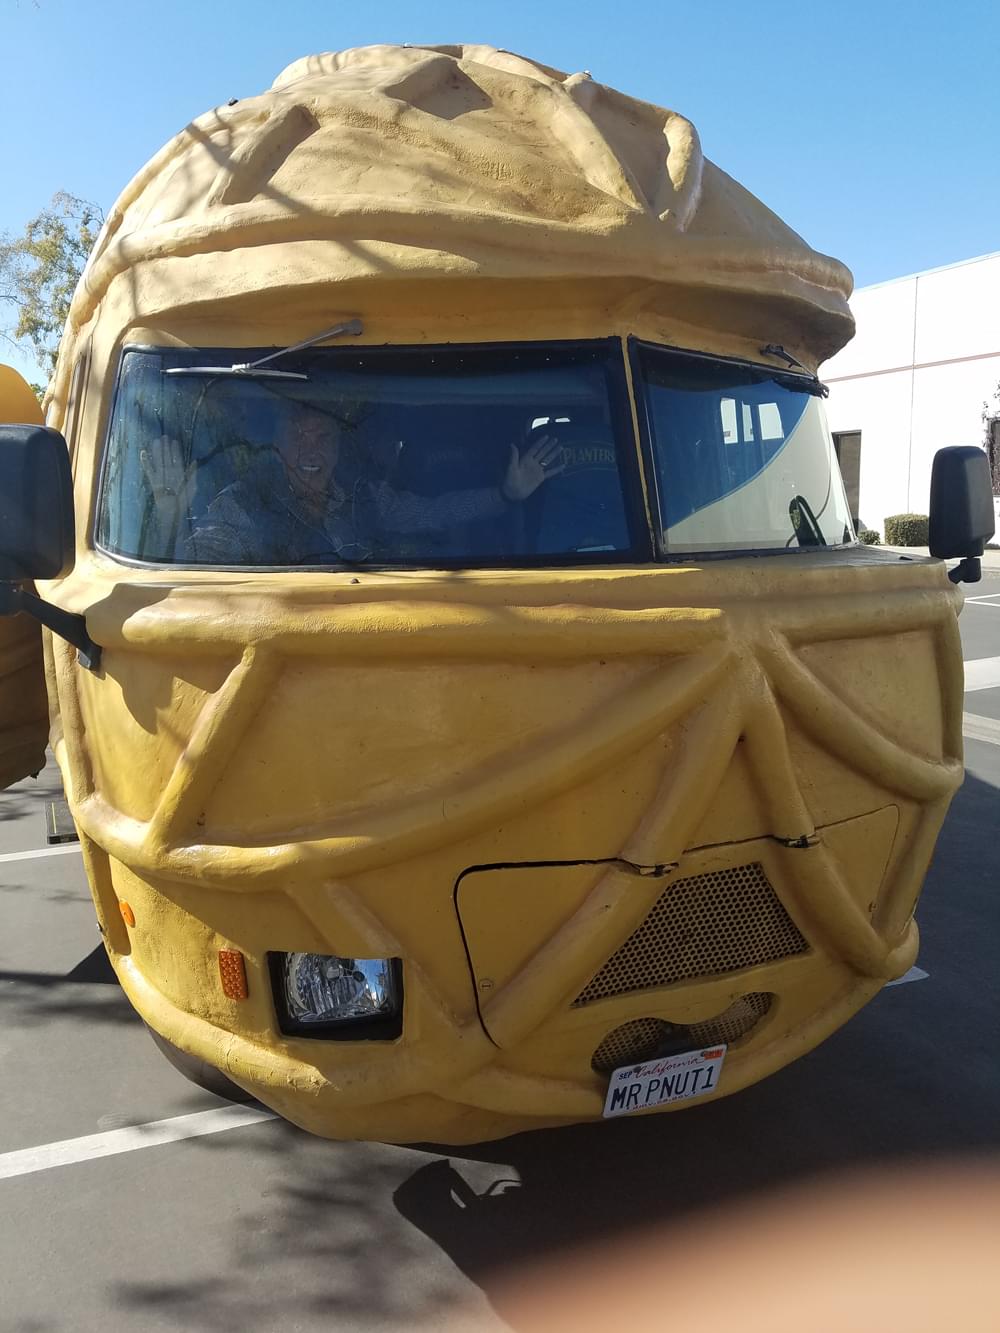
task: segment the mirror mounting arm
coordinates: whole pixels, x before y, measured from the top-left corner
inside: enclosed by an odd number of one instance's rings
[[[91,638],[87,630],[85,616],[65,611],[47,602],[17,584],[1,583],[0,588],[0,615],[13,615],[23,611],[77,648],[79,664],[96,673],[100,668],[102,649]]]
[[[976,583],[981,581],[981,560],[977,557],[966,557],[957,565],[948,572],[949,579],[954,583]]]

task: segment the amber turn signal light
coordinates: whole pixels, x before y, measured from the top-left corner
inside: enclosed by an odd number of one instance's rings
[[[119,906],[122,917],[127,925],[130,927],[135,927],[135,917],[132,907],[125,901],[120,901]]]
[[[244,957],[240,951],[222,948],[219,952],[219,967],[223,991],[227,998],[235,1000],[245,1000],[248,996],[248,988]]]

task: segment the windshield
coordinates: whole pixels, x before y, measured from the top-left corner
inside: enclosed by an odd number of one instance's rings
[[[315,349],[281,360],[297,379],[206,373],[206,366],[253,361],[252,349],[127,350],[123,357],[107,449],[97,528],[98,545],[113,553],[150,562],[237,567],[351,566],[355,564],[429,566],[607,562],[650,555],[637,490],[635,453],[619,341],[598,344],[456,349]]]
[[[636,350],[655,476],[664,550],[669,553],[737,551],[840,544],[854,540],[850,513],[816,383],[806,377],[730,362],[715,361],[639,344]]]

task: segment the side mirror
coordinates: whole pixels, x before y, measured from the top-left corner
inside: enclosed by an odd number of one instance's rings
[[[0,425],[0,582],[59,578],[71,570],[74,557],[74,522],[72,481],[66,440],[56,431],[37,425]]]
[[[956,446],[938,450],[933,462],[930,492],[929,547],[931,555],[942,559],[959,558],[963,563],[951,572],[952,580],[978,581],[980,576],[979,563],[986,542],[994,535],[995,525],[990,468],[985,452],[975,446]]]
[[[75,534],[72,479],[67,444],[59,432],[42,426],[4,424],[0,426],[0,615],[29,614],[78,648],[79,661],[90,670],[99,670],[101,651],[89,636],[84,617],[68,612],[21,586],[26,581],[56,579],[68,573],[73,567]]]

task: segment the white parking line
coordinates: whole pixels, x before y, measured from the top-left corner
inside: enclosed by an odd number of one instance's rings
[[[42,849],[0,854],[0,862],[9,862],[71,854],[80,852],[80,845],[75,844],[62,844]]]
[[[260,1108],[232,1105],[209,1110],[0,1154],[0,1179],[7,1179],[49,1169],[221,1132],[251,1124],[277,1119],[275,1114]]]
[[[985,605],[999,605],[995,599],[1000,598],[1000,593],[993,593],[972,597],[966,597],[964,600],[968,603],[973,603]]]
[[[963,735],[967,738],[985,742],[996,745],[1000,745],[1000,721],[990,718],[968,713],[963,713]]]
[[[970,660],[965,661],[965,692],[971,692],[1000,686],[1000,656],[987,658]]]
[[[892,981],[888,982],[884,988],[886,988],[923,980],[929,978],[929,973],[917,966],[913,966],[902,976]]]

